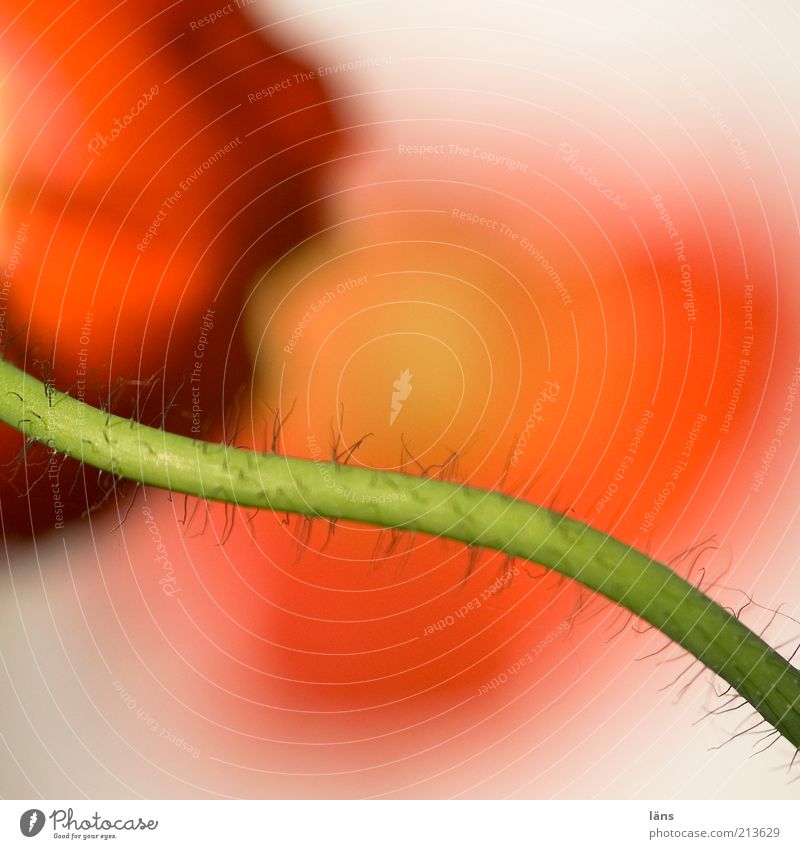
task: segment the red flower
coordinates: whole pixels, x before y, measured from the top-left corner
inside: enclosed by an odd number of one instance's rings
[[[253,274],[313,231],[319,205],[315,203],[320,166],[329,158],[334,124],[321,84],[287,52],[271,44],[233,2],[221,9],[215,0],[184,0],[166,7],[154,0],[131,0],[106,10],[94,0],[80,0],[66,8],[52,0],[6,0],[0,14],[0,57],[6,77],[0,93],[6,126],[1,148],[5,171],[2,219],[7,262],[0,292],[0,332],[8,358],[89,402],[183,434],[218,435],[224,411],[250,374],[250,363],[237,327]],[[110,486],[74,462],[51,457],[43,446],[28,447],[24,463],[18,458],[23,438],[3,427],[0,502],[4,532],[26,533],[51,526],[98,504]]]

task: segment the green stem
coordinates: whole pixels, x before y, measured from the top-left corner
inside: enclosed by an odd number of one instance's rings
[[[653,625],[725,680],[795,747],[800,748],[800,672],[736,618],[668,568],[609,535],[547,509],[495,492],[412,476],[256,452],[192,440],[105,413],[47,386],[10,364],[0,361],[0,419],[55,451],[132,481],[202,498],[252,507],[427,533],[502,552],[546,566],[597,591]]]

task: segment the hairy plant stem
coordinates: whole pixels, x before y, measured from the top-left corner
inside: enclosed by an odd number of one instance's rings
[[[553,511],[499,493],[426,478],[251,451],[188,439],[105,413],[58,391],[0,360],[0,419],[50,449],[122,478],[192,496],[251,507],[426,533],[502,552],[543,565],[598,592],[653,625],[725,680],[796,748],[800,748],[800,672],[735,617],[667,567],[613,537]]]

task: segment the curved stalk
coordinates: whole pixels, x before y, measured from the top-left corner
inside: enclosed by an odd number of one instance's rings
[[[800,748],[800,672],[737,619],[667,567],[609,535],[548,509],[495,492],[400,474],[256,452],[198,441],[152,428],[97,410],[46,385],[6,362],[0,361],[0,419],[55,451],[132,481],[200,498],[315,517],[349,520],[383,527],[422,532],[502,552],[543,565],[598,592],[653,625],[726,681],[796,748]]]

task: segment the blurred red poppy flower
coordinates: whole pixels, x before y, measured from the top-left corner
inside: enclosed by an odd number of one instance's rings
[[[237,325],[254,273],[314,231],[319,208],[317,187],[322,166],[329,160],[336,127],[321,84],[286,48],[270,42],[270,28],[251,22],[234,2],[221,8],[215,0],[182,0],[167,7],[153,0],[125,1],[109,8],[90,0],[78,0],[67,8],[51,0],[8,0],[0,11],[2,82],[3,236],[6,265],[0,288],[0,334],[8,359],[91,403],[185,434],[219,435],[224,414],[252,370]],[[28,446],[21,461],[22,437],[2,427],[0,505],[4,532],[26,534],[53,526],[96,505],[111,492],[110,485],[76,463],[53,457],[42,446]]]

